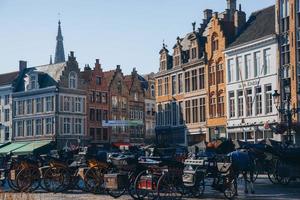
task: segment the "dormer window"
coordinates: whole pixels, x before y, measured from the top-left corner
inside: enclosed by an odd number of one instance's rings
[[[37,87],[37,79],[36,75],[31,75],[30,78],[29,88],[32,89],[36,89]]]
[[[26,80],[25,78],[25,86],[26,90],[33,90],[38,88],[38,78],[37,74],[30,74],[27,78]]]
[[[214,51],[218,50],[218,36],[215,32],[212,37],[212,51]]]
[[[191,44],[191,59],[196,59],[197,57],[197,45],[196,41],[192,41]]]
[[[74,72],[70,72],[69,77],[69,88],[74,89],[78,88],[77,87],[77,74]]]
[[[180,64],[180,49],[179,48],[175,48],[174,51],[174,66],[179,66]]]
[[[166,54],[162,54],[161,56],[160,67],[161,70],[166,70],[167,66],[167,62],[166,59],[167,61]]]

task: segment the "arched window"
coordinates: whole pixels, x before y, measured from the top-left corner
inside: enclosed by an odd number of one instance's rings
[[[74,72],[70,72],[69,77],[69,88],[75,89],[76,87],[77,89],[77,74]]]
[[[212,36],[212,51],[214,51],[218,50],[218,36],[215,32]]]
[[[151,86],[151,97],[155,97],[155,88],[153,83]]]

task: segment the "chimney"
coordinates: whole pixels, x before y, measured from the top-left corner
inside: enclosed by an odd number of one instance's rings
[[[27,61],[20,60],[19,63],[19,70],[20,72],[27,68]]]
[[[236,9],[236,0],[227,0],[227,9],[232,10],[230,11],[235,11]]]
[[[214,12],[213,15],[213,17],[218,18],[218,12]]]
[[[101,65],[99,61],[99,59],[96,59],[95,65],[95,69],[100,70],[101,70]]]
[[[207,23],[212,17],[212,12],[214,12],[210,9],[207,9],[203,11],[204,13],[204,21],[205,19]]]
[[[69,62],[71,60],[76,61],[76,57],[74,55],[74,51],[70,51],[69,58]]]
[[[137,71],[135,67],[134,66],[132,73],[132,75],[136,75],[137,73]]]
[[[90,71],[91,69],[89,65],[90,64],[85,64],[84,71]]]
[[[234,21],[235,33],[236,35],[240,33],[241,29],[243,29],[243,28],[246,23],[246,13],[242,11],[235,11],[234,16]]]

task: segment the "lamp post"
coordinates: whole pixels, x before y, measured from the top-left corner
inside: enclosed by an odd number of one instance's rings
[[[300,108],[291,108],[291,95],[290,86],[285,86],[284,88],[285,98],[281,100],[281,96],[278,92],[278,90],[274,90],[273,97],[275,106],[279,113],[285,116],[286,116],[287,130],[287,136],[288,138],[287,145],[289,145],[293,143],[292,136],[292,116],[300,112]],[[297,93],[298,97],[300,94],[300,89]]]

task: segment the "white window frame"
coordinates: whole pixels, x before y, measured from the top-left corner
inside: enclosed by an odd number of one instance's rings
[[[78,88],[77,87],[77,73],[73,71],[72,70],[69,74],[69,88],[74,89]]]

